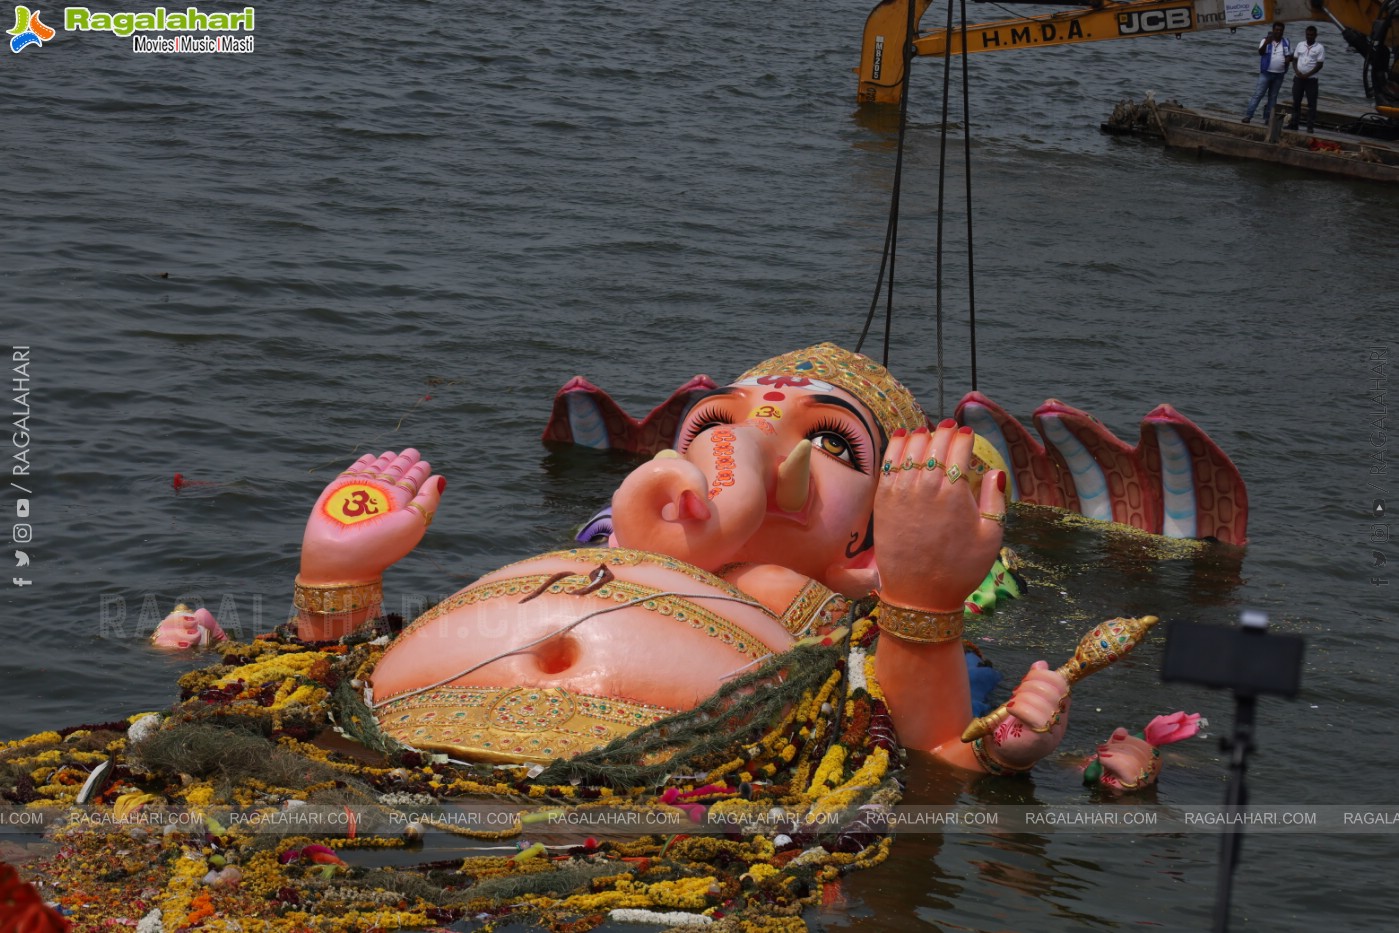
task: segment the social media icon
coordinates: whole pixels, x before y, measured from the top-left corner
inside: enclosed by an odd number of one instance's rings
[[[32,585],[32,580],[16,577],[12,579],[13,585],[21,587],[29,585]]]
[[[30,561],[26,552],[17,550],[14,553],[17,563],[17,567],[25,567],[29,565]]]
[[[22,499],[16,500],[16,513],[17,517],[22,518],[30,517],[30,503],[28,499]]]
[[[1387,557],[1381,552],[1377,550],[1372,551],[1372,566],[1378,567],[1387,564]]]
[[[15,543],[29,543],[32,539],[32,526],[28,524],[19,523],[12,526],[12,538]]]
[[[1385,511],[1385,504],[1384,500],[1380,498],[1376,498],[1373,502],[1372,511],[1375,519],[1382,519]]]

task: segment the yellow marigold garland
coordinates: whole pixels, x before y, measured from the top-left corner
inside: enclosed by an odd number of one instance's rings
[[[887,718],[871,661],[877,628],[863,617],[852,626],[850,662],[862,665],[864,686],[853,689],[840,662],[815,689],[806,690],[764,734],[703,775],[674,779],[669,785],[683,802],[752,823],[778,812],[795,828],[793,835],[653,836],[574,847],[562,855],[525,858],[534,848],[521,841],[520,858],[483,854],[408,869],[338,864],[338,859],[297,854],[402,847],[407,840],[393,836],[272,837],[223,827],[169,834],[128,829],[101,834],[62,830],[86,856],[38,861],[27,870],[68,890],[78,924],[135,921],[158,908],[165,930],[200,924],[217,916],[237,916],[243,931],[292,931],[336,917],[336,927],[409,929],[450,921],[469,912],[509,917],[524,911],[552,930],[590,930],[612,910],[697,911],[724,921],[726,929],[799,930],[802,905],[819,902],[823,883],[887,858],[889,836],[862,847],[825,835],[808,820],[869,801],[897,799],[898,752],[888,728],[843,735],[843,722]],[[335,689],[365,680],[384,648],[365,644],[317,650],[289,641],[270,639],[219,648],[221,662],[180,679],[184,700],[166,715],[164,729],[185,723],[260,730],[279,748],[344,779],[295,782],[246,776],[227,781],[145,773],[125,765],[125,723],[40,734],[0,745],[0,765],[23,766],[28,786],[0,787],[6,797],[37,808],[70,805],[91,766],[113,753],[121,765],[97,805],[135,812],[159,802],[213,815],[222,807],[262,808],[267,812],[324,793],[388,793],[441,801],[481,798],[574,807],[674,811],[652,788],[533,783],[526,768],[461,768],[404,750],[393,759],[369,764],[309,741],[329,719],[364,728],[355,711],[336,708]],[[139,854],[121,879],[91,869],[89,862],[119,845]],[[429,900],[381,886],[417,873],[442,892]],[[471,892],[506,883],[527,885],[505,899]],[[567,891],[569,872],[589,868],[582,890]],[[158,897],[143,899],[130,890],[139,881],[146,892],[158,876]],[[530,893],[529,884],[553,885],[555,876],[565,888],[555,893]],[[520,835],[520,820],[488,835],[496,838]],[[79,738],[104,750],[72,747]]]

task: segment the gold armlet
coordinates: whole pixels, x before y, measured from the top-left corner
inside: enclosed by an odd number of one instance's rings
[[[319,585],[303,584],[298,577],[294,584],[293,605],[298,611],[318,615],[338,615],[366,609],[378,610],[382,603],[382,581],[350,582]]]
[[[931,612],[893,605],[884,601],[881,597],[878,603],[878,624],[881,631],[905,641],[926,644],[932,644],[961,640],[964,628],[963,609],[947,612]]]

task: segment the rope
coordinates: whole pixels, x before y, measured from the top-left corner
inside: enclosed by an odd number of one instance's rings
[[[915,11],[917,0],[908,0],[907,41],[904,50],[904,69],[900,100],[898,143],[889,214],[880,267],[871,304],[855,348],[860,353],[868,335],[883,289],[887,270],[888,291],[886,295],[885,326],[882,363],[888,367],[891,338],[898,224],[908,120],[907,116],[916,23]],[[943,240],[949,98],[951,37],[953,29],[953,4],[949,1],[946,31],[950,39],[944,46],[944,73],[943,77],[937,210],[935,331],[938,409],[939,421],[945,416],[945,381],[942,291],[943,277]],[[970,127],[969,76],[966,1],[961,0],[962,83],[964,176],[967,220],[968,314],[970,335],[971,389],[978,389],[975,308],[975,271],[973,239]]]
[[[889,214],[880,268],[876,282],[876,287],[863,328],[855,346],[855,352],[860,352],[870,329],[879,300],[887,267],[889,285],[886,301],[885,325],[882,363],[888,367],[892,321],[895,262],[903,164],[907,127],[907,114],[912,60],[914,56],[913,38],[916,26],[915,8],[917,0],[908,0],[908,10],[905,45],[903,51],[903,74],[900,101],[898,140]]]
[[[944,41],[944,69],[943,76],[938,177],[936,252],[935,322],[938,421],[944,420],[945,414],[944,385],[944,348],[942,296],[943,292],[943,258],[944,202],[946,169],[947,129],[949,113],[949,101],[948,88],[950,81],[951,41]],[[953,27],[953,3],[949,0],[946,33],[950,40]]]
[[[967,45],[967,31],[966,0],[960,0],[961,19],[963,116],[964,134],[964,166],[967,230],[968,308],[971,374],[971,390],[977,390],[977,366],[974,271],[972,197],[970,132],[969,73],[969,51]]]

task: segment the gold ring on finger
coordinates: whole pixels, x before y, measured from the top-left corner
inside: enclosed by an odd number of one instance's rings
[[[979,512],[982,518],[996,522],[1004,523],[1006,519],[1005,513],[1001,513]]]
[[[942,466],[941,462],[934,457],[930,456],[924,464],[923,466],[930,471],[936,470]]]
[[[883,474],[890,474],[894,468],[891,460],[885,460],[882,465],[881,470]]]
[[[399,486],[412,492],[416,492],[418,487],[404,480],[399,480],[394,483],[395,486]]]
[[[949,483],[953,483],[966,478],[963,470],[955,464],[949,464],[945,469],[946,475]]]
[[[918,463],[917,465],[911,456],[907,456],[901,466],[901,470],[908,471],[913,470],[918,468]]]
[[[430,526],[433,520],[433,514],[425,510],[422,506],[415,502],[409,502],[407,508],[417,511],[422,517],[426,527]]]

